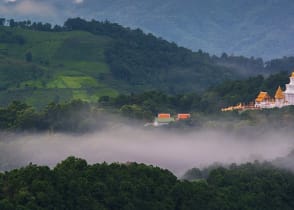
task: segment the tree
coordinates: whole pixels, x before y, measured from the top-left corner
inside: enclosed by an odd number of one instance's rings
[[[6,19],[4,18],[0,18],[0,26],[4,26],[5,24]]]
[[[33,59],[32,53],[30,51],[26,53],[25,56],[25,60],[28,62],[32,62],[32,57]]]
[[[10,27],[14,27],[18,25],[17,24],[14,20],[15,19],[10,19],[9,21],[9,25]]]

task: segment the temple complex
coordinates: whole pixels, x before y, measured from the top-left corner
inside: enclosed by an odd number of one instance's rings
[[[286,90],[282,91],[281,87],[279,86],[276,91],[276,92],[273,99],[267,92],[261,91],[256,98],[254,102],[249,105],[242,105],[242,103],[239,104],[235,106],[231,106],[226,108],[223,108],[222,111],[242,110],[246,110],[251,109],[251,110],[258,109],[262,109],[273,108],[278,107],[279,108],[290,105],[294,105],[294,73],[293,71],[290,77],[290,81],[289,84],[286,84]]]

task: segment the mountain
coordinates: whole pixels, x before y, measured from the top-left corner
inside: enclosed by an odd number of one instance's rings
[[[94,18],[99,20],[103,20],[107,19],[113,22],[117,22],[125,26],[136,28],[138,27],[170,41],[173,41],[180,45],[196,51],[200,49],[210,53],[219,55],[224,52],[237,55],[261,57],[266,60],[285,56],[290,56],[294,54],[294,44],[293,40],[294,32],[294,17],[293,13],[294,7],[294,1],[290,0],[259,0],[255,1],[239,0],[207,0],[203,1],[199,0],[186,0],[182,1],[174,0],[154,0],[146,1],[130,0],[124,1],[116,0],[112,1],[94,0],[87,0],[78,6],[70,8],[61,3],[62,7],[72,11],[72,14],[76,14],[89,19]]]
[[[200,50],[195,52],[146,33],[139,29],[133,30],[108,21],[101,22],[93,20],[87,21],[80,18],[73,18],[66,21],[63,26],[52,26],[48,23],[9,20],[6,26],[3,18],[0,33],[0,105],[6,105],[15,100],[20,100],[34,106],[41,107],[51,102],[61,102],[73,99],[81,99],[92,102],[97,100],[102,96],[115,96],[121,93],[134,93],[154,90],[172,94],[202,92],[210,87],[216,86],[224,81],[244,78],[261,74],[265,76],[281,71],[290,72],[294,66],[294,57],[286,57],[265,62],[261,59],[249,58],[242,56],[229,56],[223,52],[222,57],[212,56]]]
[[[5,105],[14,100],[21,100],[40,107],[53,101],[58,102],[73,99],[81,99],[89,101],[97,101],[102,95],[114,96],[120,93],[138,92],[149,90],[159,90],[171,93],[202,91],[210,86],[220,83],[225,80],[239,77],[238,73],[229,68],[216,64],[207,53],[191,51],[149,34],[145,34],[140,29],[132,30],[109,22],[87,21],[77,18],[68,20],[63,27],[57,27],[51,28],[48,24],[24,22],[10,22],[10,26],[1,26],[0,35],[0,104]]]
[[[220,55],[224,52],[231,54],[247,56],[261,57],[266,60],[287,56],[293,56],[294,52],[294,45],[293,41],[294,29],[294,17],[293,13],[294,7],[294,1],[290,0],[258,0],[254,1],[240,0],[184,0],[180,1],[176,0],[151,0],[147,1],[139,0],[114,0],[110,1],[100,0],[88,0],[70,1],[50,0],[46,1],[28,0],[19,0],[15,1],[4,1],[0,2],[0,9],[2,16],[19,20],[30,19],[36,21],[48,22],[61,24],[67,19],[71,17],[82,17],[89,20],[94,19],[102,21],[107,20],[126,26],[133,28],[140,28],[157,36],[162,37],[167,40],[175,42],[179,45],[197,51],[201,49],[212,54]]]

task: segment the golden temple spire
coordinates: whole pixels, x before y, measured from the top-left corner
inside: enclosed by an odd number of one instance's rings
[[[285,97],[283,92],[280,86],[279,86],[275,94],[275,99],[284,99]]]

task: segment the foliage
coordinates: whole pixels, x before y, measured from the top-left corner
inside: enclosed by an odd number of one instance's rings
[[[24,103],[19,102],[15,101],[10,104],[7,108],[0,108],[0,130],[16,130],[21,131],[25,130],[36,131],[46,131],[55,132],[59,131],[68,132],[85,132],[90,130],[102,128],[104,120],[108,117],[102,112],[94,109],[87,103],[79,100],[75,100],[68,103],[61,104],[51,103],[46,106],[42,111],[37,111],[32,107]]]
[[[39,166],[31,164],[25,167],[0,174],[0,209],[106,209],[147,209],[183,210],[191,209],[293,209],[294,175],[287,171],[277,169],[267,163],[249,163],[238,166],[234,164],[227,168],[220,167],[211,171],[206,180],[200,180],[192,182],[178,180],[171,172],[156,167],[133,163],[115,163],[109,164],[105,163],[90,165],[83,159],[73,157],[69,157],[52,169],[46,166]]]
[[[253,76],[262,75],[266,76],[280,72],[285,72],[290,73],[294,68],[294,58],[293,56],[285,57],[277,59],[273,59],[268,61],[264,61],[260,58],[256,58],[252,57],[249,58],[242,56],[226,55],[228,54],[224,53],[219,57],[215,56],[211,56],[214,61],[214,62],[220,65],[237,70],[241,75],[246,76]]]
[[[257,162],[253,163],[249,163],[238,166],[234,163],[227,168],[220,167],[211,171],[207,179],[207,184],[217,190],[217,196],[221,196],[222,200],[220,204],[224,205],[223,209],[291,209],[293,204],[291,197],[292,188],[294,183],[293,174],[290,172],[285,170],[281,170],[274,167],[269,163],[262,163]],[[192,170],[189,171],[190,175],[189,179],[194,179],[200,176],[191,174]]]

